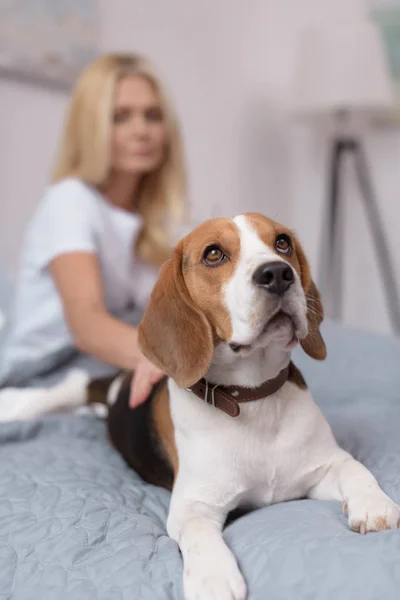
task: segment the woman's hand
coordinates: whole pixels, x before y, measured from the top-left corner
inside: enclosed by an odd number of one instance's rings
[[[131,385],[131,388],[129,404],[131,408],[134,408],[146,401],[151,392],[153,385],[162,379],[165,375],[164,373],[143,356],[137,363]]]

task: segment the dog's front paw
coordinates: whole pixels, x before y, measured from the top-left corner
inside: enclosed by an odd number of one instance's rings
[[[184,577],[184,592],[185,600],[245,600],[247,591],[245,582],[233,556],[225,557],[223,561],[213,561],[211,556],[205,558],[199,556],[196,562],[192,561],[190,564],[185,566]]]
[[[352,530],[363,534],[368,532],[385,530],[386,529],[395,529],[400,527],[400,507],[382,492],[378,494],[364,495],[358,495],[347,500],[343,506],[343,510],[348,517],[349,525]]]

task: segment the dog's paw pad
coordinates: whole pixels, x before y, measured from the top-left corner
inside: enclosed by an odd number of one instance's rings
[[[218,565],[214,565],[213,568],[203,570],[201,567],[189,568],[185,570],[184,579],[185,600],[245,600],[247,591],[245,582],[236,564],[227,570],[223,569],[218,569]]]
[[[359,496],[348,500],[348,513],[349,525],[352,530],[363,534],[375,531],[381,531],[389,529],[397,529],[400,525],[400,507],[383,493],[377,496]]]

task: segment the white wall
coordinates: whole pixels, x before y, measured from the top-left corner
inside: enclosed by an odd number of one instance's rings
[[[184,0],[156,1],[100,0],[103,22],[103,50],[124,50],[139,51],[150,56],[159,67],[173,95],[183,127],[187,153],[194,215],[199,219],[213,214],[231,214],[246,210],[260,210],[296,228],[308,252],[313,266],[317,264],[321,212],[324,200],[325,144],[321,137],[289,121],[284,109],[289,98],[296,37],[300,28],[311,20],[362,10],[363,0],[251,0],[247,3],[236,0],[203,0],[199,2]],[[23,230],[27,219],[41,194],[48,173],[61,124],[66,99],[56,93],[1,82],[0,97],[6,110],[0,113],[0,151],[1,167],[0,190],[0,253],[15,264]],[[348,202],[346,219],[345,320],[349,323],[375,330],[388,331],[388,323],[373,255],[354,186],[350,181],[346,196]],[[398,163],[400,144],[400,135],[396,131],[375,133],[368,146],[400,280],[400,243],[395,224],[400,214],[397,192],[400,187]]]
[[[46,184],[62,122],[62,115],[67,99],[58,93],[0,79],[0,252],[1,269],[8,268],[14,275],[26,224],[40,197]]]

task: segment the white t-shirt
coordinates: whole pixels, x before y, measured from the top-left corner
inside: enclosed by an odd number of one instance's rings
[[[49,270],[49,262],[59,255],[76,251],[94,252],[100,263],[104,286],[105,302],[110,313],[128,323],[135,325],[140,321],[158,274],[158,269],[143,263],[134,254],[134,245],[141,228],[141,217],[112,205],[95,189],[78,179],[69,178],[51,186],[41,202],[29,226],[24,246],[15,302],[11,331],[5,346],[0,364],[0,385],[16,385],[57,366],[76,352],[64,315],[61,301]]]

